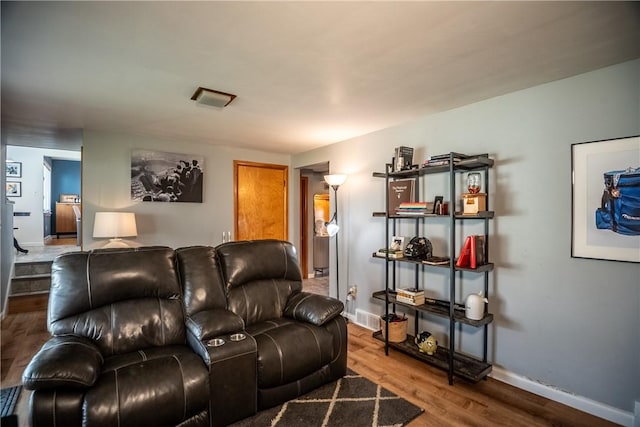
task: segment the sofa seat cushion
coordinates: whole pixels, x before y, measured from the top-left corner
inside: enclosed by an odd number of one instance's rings
[[[333,337],[325,328],[285,318],[280,318],[254,324],[247,328],[247,332],[255,338],[257,345],[258,371],[258,387],[263,389],[280,386],[300,379],[318,370],[332,361],[333,355]]]
[[[113,356],[106,359],[101,374],[93,387],[87,391],[83,405],[83,417],[86,425],[152,426],[173,426],[207,409],[209,392],[208,371],[202,360],[186,346],[166,346]]]

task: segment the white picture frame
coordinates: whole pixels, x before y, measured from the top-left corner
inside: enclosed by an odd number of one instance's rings
[[[635,168],[640,167],[640,136],[629,137],[572,144],[571,149],[572,173],[572,210],[571,257],[631,262],[640,262],[640,235],[623,235],[608,229],[599,229],[596,223],[596,212],[602,205],[604,186],[604,174],[611,171],[624,170],[630,167]]]
[[[405,247],[405,237],[401,236],[392,236],[390,243],[389,250],[400,250],[404,251]]]

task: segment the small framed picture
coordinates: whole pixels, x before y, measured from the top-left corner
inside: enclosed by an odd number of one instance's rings
[[[404,243],[405,238],[402,236],[393,236],[390,242],[390,245],[389,250],[395,251],[402,250],[402,252],[405,248]]]
[[[432,214],[442,214],[443,196],[435,196]]]
[[[13,178],[21,178],[22,176],[22,163],[20,162],[6,162],[6,177]]]
[[[9,197],[21,197],[22,195],[22,189],[21,182],[15,181],[7,181],[6,184],[6,196]]]

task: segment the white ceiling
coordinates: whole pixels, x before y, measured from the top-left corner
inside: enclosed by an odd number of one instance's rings
[[[640,57],[640,3],[599,2],[111,2],[2,2],[2,124],[11,144],[27,140],[57,143],[78,129],[104,130],[149,135],[166,139],[253,148],[293,154],[388,127],[437,112]],[[235,94],[237,98],[224,110],[198,105],[189,99],[199,85]]]

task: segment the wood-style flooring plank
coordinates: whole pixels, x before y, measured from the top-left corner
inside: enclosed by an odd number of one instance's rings
[[[521,427],[579,426],[602,427],[615,425],[607,421],[519,389],[491,378],[475,384],[456,378],[454,385],[450,386],[445,372],[392,349],[385,356],[383,343],[373,338],[371,331],[349,323],[348,354],[348,366],[355,371],[424,409],[424,413],[410,423],[408,427],[436,426],[440,427],[497,426]],[[19,384],[23,370],[30,359],[49,337],[46,327],[46,311],[11,314],[2,321],[0,354],[1,362],[1,386],[5,387]],[[21,427],[27,427],[29,391],[23,389],[16,409]]]
[[[356,325],[349,324],[348,367],[426,410],[425,413],[409,424],[410,427],[429,426],[568,426],[591,426],[596,427],[615,426],[613,423],[490,378],[476,383],[472,383],[456,377],[453,385],[449,386],[446,372],[433,367],[395,350],[389,348],[389,355],[385,356],[383,343],[372,337],[372,332]]]
[[[7,301],[7,314],[15,314],[27,312],[46,311],[48,303],[48,291],[47,293],[32,295],[26,295],[10,296]]]

